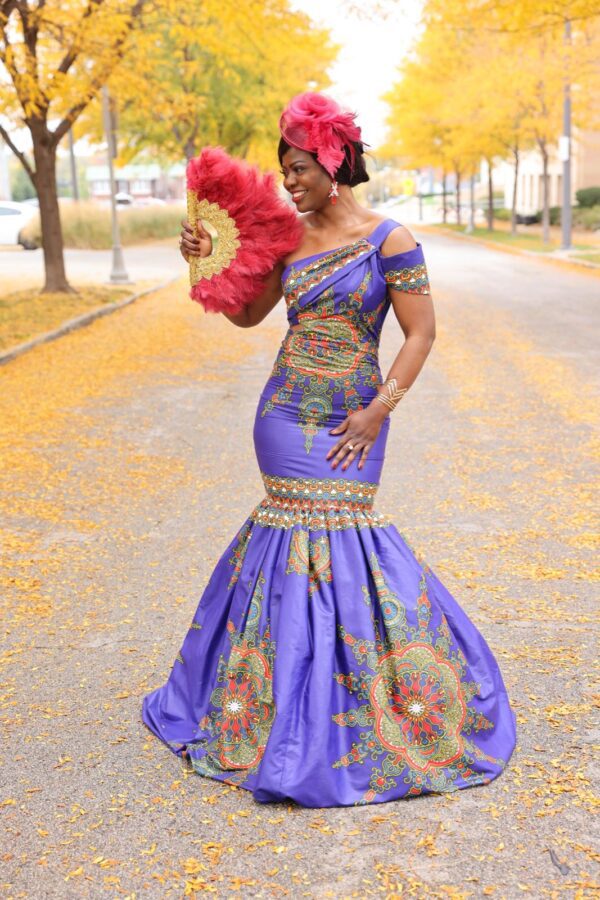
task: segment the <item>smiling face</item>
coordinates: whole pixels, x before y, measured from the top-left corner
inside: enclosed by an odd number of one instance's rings
[[[321,209],[328,201],[328,196],[331,186],[331,179],[310,153],[291,147],[282,157],[282,166],[281,171],[284,177],[283,183],[285,188],[290,194],[299,212],[306,212]]]

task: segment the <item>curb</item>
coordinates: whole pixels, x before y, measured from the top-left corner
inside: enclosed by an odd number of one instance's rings
[[[535,259],[561,266],[574,266],[589,270],[588,274],[595,272],[600,272],[600,265],[572,257],[562,258],[521,248],[513,247],[476,237],[460,232],[433,225],[421,224],[414,226],[415,231],[421,230],[427,232],[470,241],[494,250],[506,253]]]
[[[151,293],[161,290],[182,277],[178,275],[158,285],[148,288],[120,301],[98,307],[66,321],[55,329],[37,336],[0,353],[0,367],[39,345],[53,341],[71,332],[88,325],[99,318],[117,311],[139,299]]]

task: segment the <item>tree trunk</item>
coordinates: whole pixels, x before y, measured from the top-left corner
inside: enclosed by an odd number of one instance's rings
[[[446,224],[448,215],[447,196],[447,176],[445,170],[442,175],[442,191],[443,213],[443,223]]]
[[[550,225],[549,202],[549,178],[548,167],[549,161],[548,154],[545,143],[540,143],[540,148],[542,156],[543,166],[543,174],[542,178],[543,194],[542,229],[543,236],[542,237],[544,244],[550,244]]]
[[[462,225],[461,210],[461,174],[459,169],[455,169],[456,187],[456,220],[458,225]]]
[[[487,223],[487,227],[489,231],[494,231],[494,207],[493,184],[493,177],[492,160],[487,158],[488,176],[488,200]]]
[[[32,125],[31,130],[35,168],[35,187],[38,195],[45,269],[45,282],[42,293],[55,292],[76,293],[67,280],[64,261],[63,240],[57,192],[56,173],[56,147],[44,123],[38,126]]]
[[[520,158],[519,148],[516,144],[513,148],[514,166],[514,178],[511,213],[511,234],[514,236],[517,232],[517,203],[518,181]]]
[[[188,162],[194,157],[195,153],[195,143],[194,139],[190,137],[186,141],[184,147],[184,151],[185,157]]]

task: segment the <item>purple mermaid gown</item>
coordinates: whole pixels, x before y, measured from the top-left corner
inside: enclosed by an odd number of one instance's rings
[[[308,808],[383,802],[430,792],[445,792],[489,782],[501,773],[515,745],[515,721],[497,663],[484,639],[434,573],[414,553],[396,527],[372,508],[382,469],[390,421],[387,417],[363,468],[333,469],[325,454],[339,437],[328,433],[351,412],[369,404],[382,380],[378,362],[378,341],[390,303],[387,287],[419,294],[429,291],[422,248],[383,258],[378,248],[397,223],[387,219],[366,239],[294,262],[282,273],[289,324],[302,327],[286,333],[257,407],[253,440],[267,495],[248,517],[219,560],[209,580],[167,682],[143,699],[143,722],[178,756],[184,748],[196,773],[247,788],[260,803],[290,798]]]

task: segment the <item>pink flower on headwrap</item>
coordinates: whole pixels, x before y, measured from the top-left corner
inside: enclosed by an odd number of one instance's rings
[[[312,92],[305,92],[293,98],[286,107],[280,119],[280,129],[283,139],[290,145],[308,152],[316,153],[318,161],[332,178],[345,159],[344,147],[349,149],[351,165],[354,165],[355,152],[352,142],[361,140],[361,130],[355,123],[356,113],[343,111],[335,101],[323,94]]]

